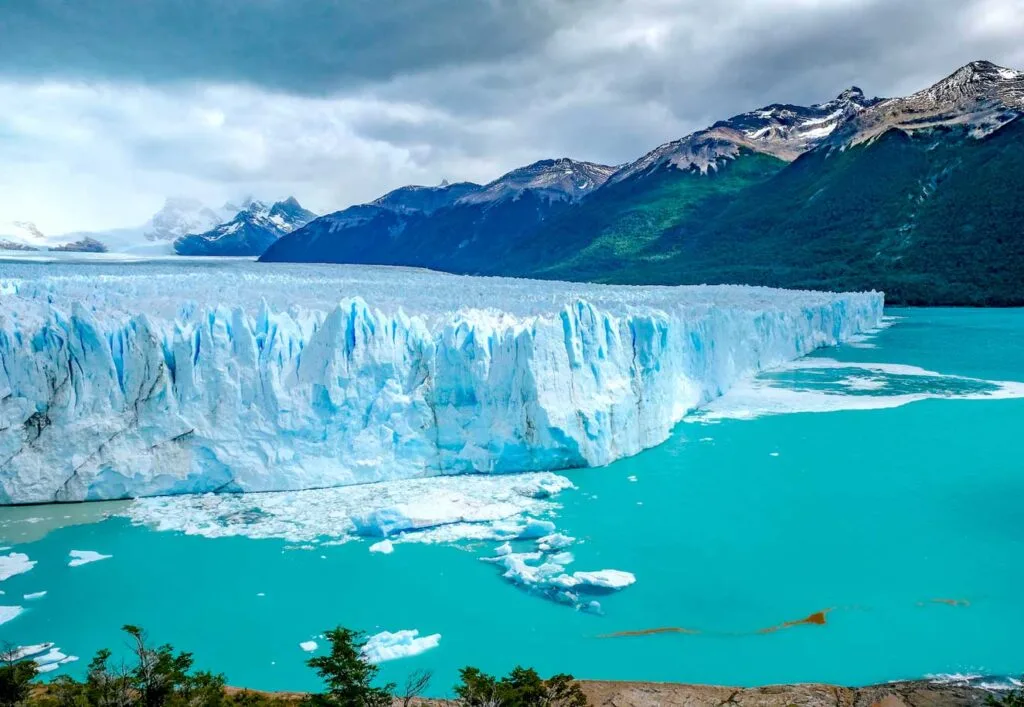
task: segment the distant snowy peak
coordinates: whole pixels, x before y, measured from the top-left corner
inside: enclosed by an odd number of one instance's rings
[[[457,200],[461,204],[484,204],[504,201],[517,198],[526,191],[531,191],[552,201],[575,201],[604,184],[618,168],[594,163],[577,161],[567,158],[541,160],[527,166],[515,169],[480,189]]]
[[[844,121],[882,100],[877,98],[867,98],[861,89],[854,86],[843,91],[833,100],[808,107],[788,104],[774,104],[718,122],[706,129],[662,145],[615,173],[608,181],[615,183],[667,167],[704,173],[717,168],[721,161],[734,158],[743,148],[790,161],[822,142]]]
[[[167,198],[164,205],[150,220],[144,228],[145,239],[152,241],[171,241],[186,235],[204,232],[233,217],[236,210],[229,203],[220,209],[213,209],[195,199],[176,197]]]
[[[184,235],[174,240],[174,251],[181,255],[227,255],[238,256],[261,255],[269,245],[285,234],[290,233],[316,218],[316,214],[302,207],[293,196],[285,200],[269,204],[259,201],[248,201],[246,207],[230,220],[202,233]]]
[[[443,181],[439,186],[427,186],[409,185],[394,190],[375,200],[370,204],[401,213],[422,213],[429,214],[454,203],[458,200],[482,189],[481,185],[470,182],[461,182],[453,184]]]
[[[849,121],[828,141],[832,144],[843,146],[861,143],[894,128],[909,132],[944,127],[963,126],[977,137],[985,136],[1024,114],[1024,72],[1002,67],[988,61],[975,61],[964,66],[930,87],[906,97],[889,99],[872,106]]]
[[[68,234],[53,236],[49,236],[43,233],[34,223],[25,221],[16,221],[9,224],[0,225],[0,250],[27,251],[40,251],[107,252],[107,246],[93,238],[79,236],[79,234]]]

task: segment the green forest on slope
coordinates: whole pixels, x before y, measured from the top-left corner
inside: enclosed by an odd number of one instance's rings
[[[884,289],[889,304],[1006,306],[1024,304],[1024,134],[1024,125],[1018,120],[983,138],[970,138],[961,129],[939,129],[908,134],[893,129],[874,141],[846,149],[818,149],[806,154],[771,177],[705,201],[696,209],[679,208],[684,215],[675,225],[642,238],[642,246],[605,258],[563,257],[553,264],[537,265],[523,274],[630,284],[676,284],[729,283],[837,290]],[[602,234],[579,251],[607,251]]]

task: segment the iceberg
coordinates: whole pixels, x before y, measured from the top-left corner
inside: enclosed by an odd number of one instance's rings
[[[665,441],[675,424],[740,381],[825,346],[834,345],[878,326],[884,309],[882,293],[819,293],[732,286],[632,287],[457,276],[396,268],[235,263],[220,266],[176,264],[41,264],[0,262],[0,503],[75,501],[229,491],[284,491],[456,474],[523,472],[601,466]],[[367,518],[386,535],[417,517]]]
[[[394,544],[389,540],[383,540],[369,546],[369,550],[371,553],[390,554],[394,552]]]
[[[369,663],[378,663],[396,659],[414,656],[437,647],[441,638],[441,634],[435,634],[419,637],[419,630],[400,630],[396,632],[383,631],[370,637],[362,649],[362,654]]]

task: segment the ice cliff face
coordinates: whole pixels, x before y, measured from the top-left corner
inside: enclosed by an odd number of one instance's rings
[[[300,489],[443,474],[543,470],[602,465],[662,442],[686,412],[719,395],[739,379],[875,326],[882,314],[882,294],[831,294],[736,287],[620,287],[462,277],[381,268],[232,265],[223,269],[153,264],[142,266],[77,266],[61,272],[32,265],[0,265],[0,503],[68,501],[225,490],[256,491]]]

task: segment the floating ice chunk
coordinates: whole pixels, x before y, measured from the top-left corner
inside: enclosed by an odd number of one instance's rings
[[[315,651],[318,647],[318,642],[311,640],[307,641],[301,642],[300,641],[299,646],[303,651],[307,652],[311,652]]]
[[[24,609],[20,606],[0,606],[0,625],[8,622],[12,620],[22,613]]]
[[[541,520],[530,517],[526,519],[526,523],[517,535],[517,539],[523,540],[536,539],[552,534],[555,530],[555,526],[553,522],[545,520]]]
[[[631,475],[627,477],[627,480],[631,482],[636,482],[637,480],[637,476],[635,475]]]
[[[575,538],[566,535],[561,533],[553,533],[542,537],[537,540],[537,546],[540,551],[547,551],[560,550],[569,547],[575,542]]]
[[[33,658],[33,659],[37,664],[42,665],[53,663],[59,663],[68,657],[56,647],[51,647],[46,653]]]
[[[627,587],[635,583],[636,579],[632,573],[618,570],[605,570],[582,572],[574,572],[572,576],[576,583],[574,586],[581,588],[591,588],[617,590]]]
[[[402,630],[395,632],[383,631],[370,637],[362,649],[363,655],[369,663],[377,663],[417,655],[438,646],[441,639],[441,634],[435,634],[419,637],[419,630]]]
[[[10,651],[0,654],[0,658],[6,661],[17,661],[29,657],[38,655],[50,650],[55,644],[50,642],[25,646],[20,646]]]
[[[28,572],[38,563],[29,559],[28,555],[22,553],[12,552],[4,556],[0,556],[0,581],[4,581],[14,576]]]
[[[64,665],[69,663],[76,662],[80,659],[78,656],[73,655],[69,655],[60,661],[60,665]]]
[[[42,665],[38,665],[36,669],[37,674],[42,674],[51,672],[60,668],[60,663],[54,662]]]
[[[72,558],[68,563],[68,567],[76,567],[90,563],[112,558],[112,555],[104,555],[94,551],[88,550],[83,551],[79,550],[71,550],[68,555]]]
[[[771,452],[770,451],[769,456],[774,457],[779,457],[779,452]]]
[[[26,601],[30,601],[42,598],[47,594],[47,591],[41,591],[39,592],[24,594],[23,597]]]
[[[385,540],[372,544],[369,548],[370,552],[385,554],[391,554],[394,550],[394,544],[389,540]]]
[[[505,555],[512,553],[512,548],[509,542],[506,541],[495,549],[495,554],[500,556]]]

